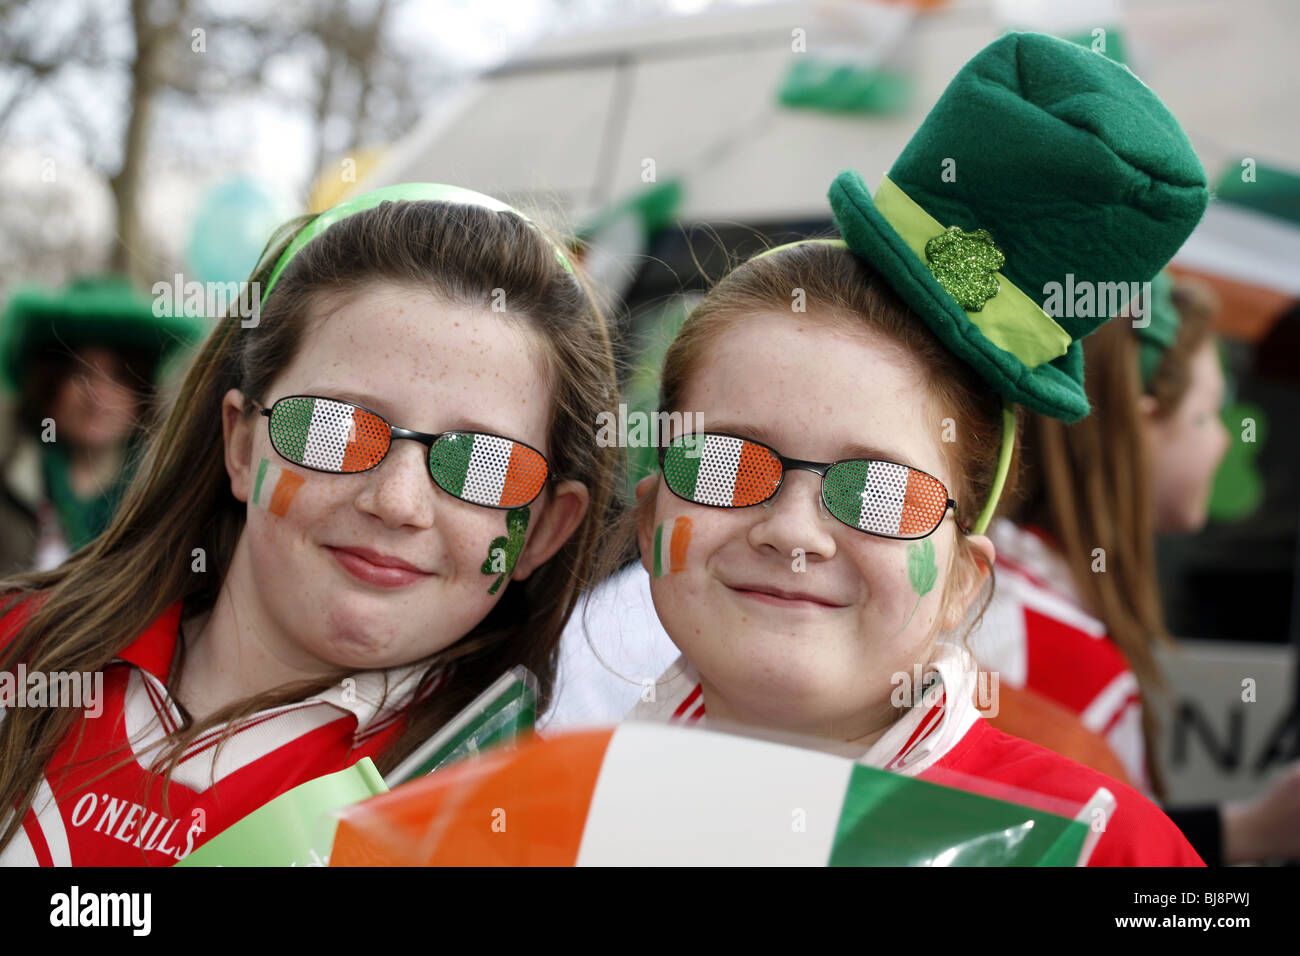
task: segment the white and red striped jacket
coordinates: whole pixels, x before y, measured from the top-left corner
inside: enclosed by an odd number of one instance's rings
[[[366,756],[375,757],[400,734],[408,706],[415,701],[422,666],[414,665],[382,672],[356,673],[351,684],[337,685],[312,698],[260,712],[243,723],[218,747],[221,728],[201,736],[188,748],[172,776],[165,800],[159,778],[150,768],[159,751],[151,748],[180,726],[181,716],[166,689],[183,610],[179,601],[160,616],[104,670],[101,716],[82,715],[47,767],[21,831],[0,854],[0,865],[172,865],[217,833],[280,794],[308,780],[342,770]],[[14,618],[0,619],[0,646],[15,632]],[[100,779],[95,778],[130,755],[135,757]]]
[[[1138,680],[1102,622],[1084,610],[1069,568],[1057,547],[1046,533],[998,518],[988,532],[996,548],[996,585],[992,601],[969,643],[985,669],[998,672],[1002,683],[1027,690],[1058,704],[1077,717],[1083,726],[1104,739],[1134,786],[1150,796],[1142,722],[1142,702]]]

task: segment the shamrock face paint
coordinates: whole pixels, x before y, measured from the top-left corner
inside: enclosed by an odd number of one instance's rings
[[[513,570],[523,547],[530,516],[530,509],[526,506],[508,511],[506,515],[507,535],[494,538],[489,547],[489,554],[481,569],[483,574],[497,574],[496,578],[488,590],[488,594],[495,595],[505,579]]]
[[[304,477],[277,465],[264,456],[260,461],[255,479],[252,500],[255,505],[266,508],[273,514],[279,517],[285,517],[294,498],[304,483]]]
[[[934,587],[938,574],[938,568],[935,562],[935,550],[932,542],[929,538],[916,542],[911,542],[908,547],[908,573],[910,584],[917,597],[911,612],[904,624],[904,629],[909,624],[922,598]]]
[[[654,550],[653,573],[655,577],[661,577],[665,573],[675,573],[685,570],[687,550],[689,546],[693,527],[691,519],[685,516],[677,516],[671,524],[671,530],[666,532],[669,522],[663,522],[656,528]],[[668,537],[668,567],[665,568],[663,559],[665,542]]]

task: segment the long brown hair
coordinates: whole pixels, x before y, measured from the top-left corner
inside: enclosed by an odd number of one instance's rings
[[[1138,398],[1145,392],[1138,371],[1138,340],[1128,320],[1120,318],[1107,323],[1087,340],[1085,384],[1093,411],[1087,418],[1070,425],[1038,415],[1028,417],[1020,501],[1008,508],[1013,521],[1040,526],[1058,539],[1078,592],[1090,610],[1101,620],[1138,680],[1143,698],[1143,730],[1148,778],[1157,797],[1165,797],[1165,784],[1154,756],[1159,729],[1153,700],[1165,687],[1155,656],[1156,645],[1173,643],[1165,625],[1155,562],[1155,507],[1149,458],[1144,439]],[[1159,416],[1176,410],[1188,387],[1190,359],[1210,335],[1214,302],[1200,288],[1176,279],[1172,295],[1181,320],[1177,339],[1164,355],[1146,391],[1155,397]],[[1092,572],[1096,548],[1104,549],[1105,573]]]
[[[969,527],[987,501],[994,480],[1002,434],[1002,401],[970,367],[951,353],[872,267],[842,246],[812,241],[780,247],[737,266],[713,287],[688,318],[666,352],[660,384],[660,411],[684,411],[683,400],[690,382],[713,344],[731,327],[756,313],[790,309],[795,290],[803,290],[807,315],[880,333],[917,363],[935,407],[951,418],[953,441],[943,443],[954,479],[949,492],[957,503],[957,517]],[[959,533],[952,561],[967,574],[985,563],[980,553]],[[968,636],[992,598],[992,567],[988,568],[990,580],[977,613],[966,618]],[[1017,467],[1014,457],[1004,494],[1014,490]],[[629,530],[614,542],[624,546],[618,557],[627,558]],[[638,511],[654,506],[652,496],[638,504]],[[944,592],[944,608],[948,609],[953,587]],[[934,424],[942,436],[943,421]]]
[[[458,642],[427,660],[426,683],[454,661],[454,677],[408,711],[407,725],[398,739],[375,761],[382,772],[396,765],[506,669],[522,663],[538,677],[544,710],[553,684],[556,649],[564,624],[587,581],[614,485],[617,451],[596,446],[593,423],[615,388],[613,358],[606,323],[583,279],[563,269],[547,236],[520,216],[477,207],[433,202],[389,202],[337,222],[298,253],[279,279],[254,328],[242,328],[238,314],[222,318],[195,358],[169,414],[156,434],[116,517],[104,534],[55,570],[0,580],[0,591],[16,600],[34,596],[29,617],[0,654],[0,668],[11,669],[21,660],[30,670],[99,672],[169,606],[183,598],[187,615],[213,607],[245,522],[246,506],[231,495],[224,463],[221,409],[224,393],[236,387],[249,397],[259,397],[292,360],[325,295],[357,291],[378,280],[415,285],[456,302],[487,308],[497,290],[505,290],[511,314],[532,325],[544,342],[553,395],[549,434],[550,464],[559,478],[581,480],[589,490],[589,507],[581,526],[542,568],[507,589],[488,617]],[[19,808],[0,837],[0,850],[15,836],[46,766],[80,714],[69,708],[12,709],[0,725],[0,808]],[[223,723],[231,731],[250,714],[316,694],[336,681],[328,679],[274,689],[188,724],[164,741],[167,780],[191,741]],[[311,217],[301,217],[278,231],[251,277],[261,288],[282,251]],[[196,547],[206,552],[207,573],[192,573],[190,556]],[[183,647],[179,647],[171,687],[183,664]]]

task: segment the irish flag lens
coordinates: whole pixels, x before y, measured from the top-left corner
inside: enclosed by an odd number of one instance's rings
[[[364,471],[374,467],[384,458],[390,443],[390,429],[378,416],[351,404],[319,398],[289,397],[275,404],[269,425],[272,442],[278,453],[296,464],[326,472],[345,473]]]
[[[663,469],[666,483],[675,494],[689,501],[717,507],[743,507],[763,502],[772,496],[781,483],[782,465],[771,450],[760,444],[729,436],[706,434],[696,434],[677,438],[665,451]]]
[[[839,462],[828,470],[823,483],[824,502],[831,514],[844,523],[873,534],[905,538],[926,536],[936,528],[947,511],[947,494],[944,485],[930,475],[897,463],[863,460]]]
[[[504,438],[478,433],[455,432],[441,436],[430,449],[429,464],[434,480],[448,493],[472,503],[502,508],[514,508],[529,504],[541,491],[547,478],[548,466],[541,454],[528,446]]]

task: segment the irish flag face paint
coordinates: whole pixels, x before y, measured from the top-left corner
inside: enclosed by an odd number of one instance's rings
[[[686,569],[686,558],[693,527],[691,519],[684,516],[679,516],[670,523],[665,521],[656,528],[654,543],[653,574],[657,578],[666,573],[676,573]],[[668,562],[663,561],[666,553]]]
[[[284,517],[299,489],[304,483],[303,477],[269,461],[264,456],[260,461],[255,479],[252,499],[254,504],[265,508],[278,517]]]

